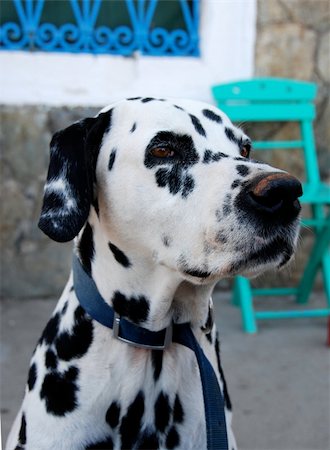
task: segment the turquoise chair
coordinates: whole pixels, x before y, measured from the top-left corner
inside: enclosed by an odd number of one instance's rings
[[[257,319],[297,318],[302,317],[318,317],[330,315],[330,254],[329,250],[330,232],[330,219],[325,210],[330,204],[330,187],[320,180],[319,170],[313,132],[313,120],[315,116],[314,100],[317,92],[317,86],[313,83],[286,79],[265,78],[249,80],[214,86],[212,92],[219,108],[223,110],[230,118],[234,122],[298,122],[300,133],[299,140],[279,141],[256,141],[253,146],[255,150],[282,150],[301,149],[305,172],[304,193],[300,203],[310,206],[311,213],[310,218],[303,218],[302,223],[314,229],[315,233],[314,245],[310,254],[298,286],[293,288],[287,287],[259,289],[253,288],[249,280],[241,276],[235,277],[233,293],[233,302],[241,307],[242,317],[244,330],[248,333],[257,333]],[[324,285],[327,301],[327,308],[314,310],[270,311],[254,311],[253,296],[271,296],[294,295],[298,304],[307,304],[318,270],[322,268]]]

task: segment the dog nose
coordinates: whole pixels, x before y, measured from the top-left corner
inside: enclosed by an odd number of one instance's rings
[[[294,219],[299,213],[301,208],[298,199],[303,194],[301,184],[295,177],[286,173],[276,172],[266,174],[253,179],[248,187],[248,200],[250,204],[255,210],[267,215],[272,216],[285,214],[288,219]]]

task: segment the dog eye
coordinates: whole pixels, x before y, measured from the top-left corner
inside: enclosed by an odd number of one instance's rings
[[[151,149],[150,154],[155,157],[160,158],[170,158],[174,156],[175,154],[174,150],[170,149],[172,148],[160,147],[155,148]]]
[[[240,150],[240,155],[245,158],[249,158],[251,150],[251,144],[247,142],[243,144]]]

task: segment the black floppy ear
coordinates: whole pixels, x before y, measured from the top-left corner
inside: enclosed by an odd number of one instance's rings
[[[93,182],[95,178],[95,170],[97,158],[104,134],[110,127],[111,111],[99,114],[96,118],[88,118],[74,124],[54,134],[50,146],[50,160],[46,184],[45,183],[43,204],[40,219],[38,225],[41,230],[52,239],[59,242],[66,242],[72,240],[79,232],[88,218],[91,203],[93,199]]]

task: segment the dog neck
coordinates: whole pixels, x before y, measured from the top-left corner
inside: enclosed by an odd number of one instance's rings
[[[205,285],[195,285],[182,279],[182,275],[175,271],[157,262],[155,258],[131,252],[127,257],[116,247],[110,248],[109,242],[105,242],[104,233],[101,229],[101,225],[95,216],[91,216],[76,240],[75,251],[87,272],[93,278],[99,292],[106,302],[113,307],[117,313],[140,325],[153,331],[157,331],[166,327],[172,322],[179,323],[189,322],[194,326],[202,326],[207,322],[209,308],[210,296],[214,287],[214,283]]]

